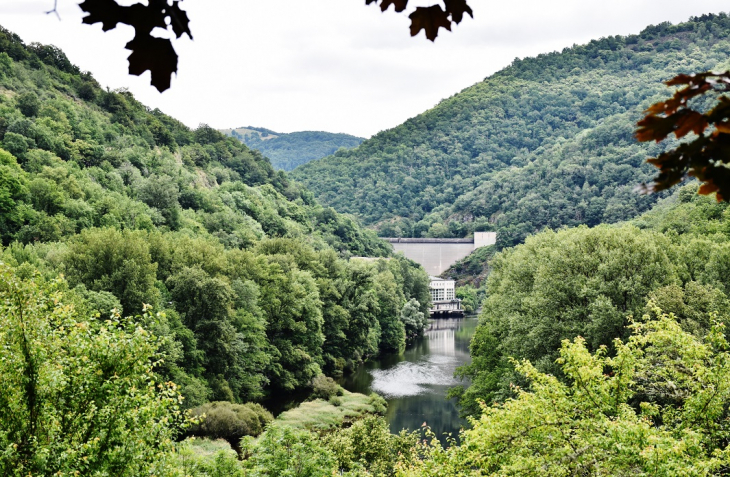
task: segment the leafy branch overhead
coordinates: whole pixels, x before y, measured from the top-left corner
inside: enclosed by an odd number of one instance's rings
[[[149,0],[148,5],[138,3],[130,6],[121,6],[114,0],[85,0],[79,7],[88,14],[82,21],[87,24],[101,23],[104,32],[113,29],[120,23],[132,26],[135,30],[135,37],[124,47],[132,51],[129,57],[129,73],[138,76],[149,70],[151,74],[151,84],[161,92],[169,89],[172,74],[176,72],[178,57],[169,39],[154,37],[151,33],[154,28],[166,29],[170,26],[178,39],[185,33],[192,39],[188,16],[179,6],[180,1],[156,0]]]
[[[661,141],[673,134],[678,140],[693,132],[697,137],[646,161],[659,168],[660,172],[652,184],[643,186],[645,191],[650,192],[667,189],[677,184],[689,176],[695,177],[703,183],[698,192],[705,195],[715,192],[718,201],[730,201],[730,97],[723,94],[730,92],[730,71],[723,73],[707,72],[689,75],[681,74],[668,81],[667,86],[681,86],[669,100],[654,104],[646,111],[646,117],[639,122],[636,136],[639,141]],[[715,106],[708,110],[699,110],[693,105],[701,103],[700,96],[721,93]]]
[[[411,27],[410,25],[411,36],[415,36],[422,30],[424,30],[427,38],[433,42],[437,36],[439,28],[444,28],[450,32],[452,22],[458,24],[462,21],[464,14],[469,14],[473,19],[473,12],[465,0],[443,0],[444,5],[444,9],[438,4],[427,7],[418,7],[408,16],[411,20]],[[396,12],[402,12],[407,8],[408,0],[380,0],[380,8],[384,13],[392,4]],[[366,0],[367,5],[378,2],[378,0]]]

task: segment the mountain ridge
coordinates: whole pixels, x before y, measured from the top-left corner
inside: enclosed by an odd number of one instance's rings
[[[640,196],[633,191],[638,184],[652,180],[655,169],[643,161],[672,144],[638,144],[633,137],[635,124],[647,107],[671,93],[661,82],[679,74],[726,66],[730,43],[730,21],[727,15],[707,15],[676,25],[665,23],[648,27],[637,35],[607,37],[555,52],[522,59],[396,127],[373,136],[354,150],[343,151],[297,168],[291,176],[307,185],[323,203],[356,215],[382,236],[464,237],[476,230],[498,230],[500,248],[522,242],[525,237],[542,229],[627,220],[647,210],[662,195]]]
[[[269,158],[274,168],[289,171],[312,160],[318,159],[331,154],[342,148],[349,149],[357,147],[365,139],[344,133],[334,133],[323,131],[298,131],[290,133],[281,133],[265,128],[248,126],[239,128],[219,129],[223,134],[236,138],[251,148],[257,150]]]

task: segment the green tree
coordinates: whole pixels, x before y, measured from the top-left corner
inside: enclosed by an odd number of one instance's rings
[[[146,236],[143,232],[123,231],[109,229],[90,229],[73,238],[68,245],[68,249],[64,256],[65,269],[69,282],[73,286],[83,284],[91,291],[108,291],[116,296],[127,313],[131,313],[142,308],[143,304],[156,304],[159,299],[159,292],[155,285],[157,264],[152,262]]]
[[[400,321],[404,324],[406,335],[410,338],[422,335],[424,330],[428,325],[428,316],[419,310],[420,305],[416,299],[413,298],[404,304],[400,313]]]
[[[5,265],[0,270],[0,357],[0,445],[4,450],[0,457],[0,474],[9,476],[58,475],[136,476],[146,474],[167,474],[174,441],[185,420],[179,409],[182,400],[172,383],[156,383],[154,369],[159,341],[134,320],[116,317],[104,322],[78,315],[75,301],[65,291],[66,285],[61,279],[45,283],[40,277],[22,281]],[[147,311],[145,319],[155,319]]]
[[[471,344],[472,362],[460,371],[473,379],[473,384],[462,397],[462,404],[469,412],[477,412],[476,399],[490,402],[510,395],[510,383],[519,382],[521,378],[510,371],[509,358],[528,359],[540,370],[560,375],[560,368],[554,365],[561,340],[583,335],[589,349],[595,350],[604,345],[609,346],[616,337],[626,337],[628,320],[632,316],[640,316],[645,304],[645,297],[654,289],[680,282],[675,267],[670,258],[673,247],[666,237],[651,231],[643,231],[631,226],[612,227],[602,226],[590,229],[583,227],[556,232],[546,231],[529,238],[524,244],[497,254],[491,264],[492,271],[487,282],[487,294],[478,326]]]
[[[253,476],[330,477],[336,470],[336,464],[333,454],[319,442],[315,435],[307,431],[294,429],[284,426],[271,426],[257,443],[250,439],[244,439],[242,445],[244,453],[251,456],[243,463]]]
[[[730,464],[728,414],[730,399],[730,347],[724,335],[724,326],[716,321],[704,340],[684,331],[675,319],[657,309],[653,320],[640,321],[630,325],[632,335],[627,341],[615,340],[613,357],[605,346],[591,354],[588,343],[581,337],[563,341],[558,362],[566,378],[562,380],[540,371],[527,360],[515,362],[516,369],[529,383],[529,390],[518,388],[514,399],[490,406],[482,404],[480,418],[473,420],[473,428],[463,432],[461,443],[444,450],[434,438],[424,460],[401,466],[400,476],[558,476],[581,475],[611,476],[620,475],[672,476],[681,475],[723,475]]]
[[[195,333],[197,344],[196,349],[203,353],[203,365],[217,400],[244,401],[260,397],[265,380],[263,375],[264,365],[268,361],[264,354],[266,350],[264,326],[258,326],[254,317],[241,309],[237,315],[233,308],[236,296],[234,291],[225,278],[211,277],[203,269],[197,268],[186,268],[167,279],[166,284],[170,292],[175,308],[182,311],[181,315],[184,324]]]

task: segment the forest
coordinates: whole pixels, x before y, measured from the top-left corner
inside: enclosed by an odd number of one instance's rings
[[[340,149],[351,149],[357,147],[364,139],[347,134],[318,131],[304,131],[288,133],[279,133],[265,128],[247,127],[221,130],[225,134],[240,140],[251,149],[259,151],[270,160],[273,167],[278,170],[291,171],[302,164],[331,155]]]
[[[76,340],[81,347],[71,359],[97,359],[100,345],[112,347],[99,372],[121,377],[132,369],[151,373],[158,382],[170,383],[168,404],[151,412],[164,414],[173,404],[183,410],[214,401],[237,403],[262,402],[278,395],[311,390],[313,379],[324,374],[338,376],[376,354],[402,351],[408,339],[421,333],[429,304],[428,278],[420,266],[392,253],[389,246],[350,217],[318,204],[309,191],[273,169],[267,158],[204,124],[193,130],[157,110],[148,109],[127,92],[103,90],[89,73],[80,72],[57,47],[25,43],[13,33],[0,29],[0,259],[6,279],[2,294],[13,311],[4,313],[8,328],[30,329],[23,316],[60,307],[58,322],[37,316],[39,342],[20,342],[28,379],[46,386],[54,371],[36,353],[52,356],[52,350],[39,347],[47,337],[59,346],[60,355],[70,352],[60,340]],[[3,448],[19,439],[27,444],[10,463],[20,472],[37,472],[42,450],[34,429],[19,425],[18,434],[3,433]],[[67,321],[109,336],[110,343],[92,344],[84,358],[82,337],[61,337]],[[25,399],[32,417],[35,391],[20,387],[0,396],[1,403]],[[140,357],[133,356],[138,325],[156,338],[139,337]],[[143,376],[128,384],[143,389]],[[105,367],[118,358],[123,369]],[[8,364],[3,373],[4,380],[16,364]],[[360,260],[358,255],[383,259]],[[129,370],[122,365],[134,358]],[[2,340],[18,338],[3,334]]]
[[[727,65],[729,17],[718,15],[650,27],[635,36],[602,39],[558,53],[522,60],[401,126],[382,133],[354,149],[299,168],[291,175],[274,169],[266,156],[204,124],[194,129],[140,103],[126,90],[106,90],[53,46],[25,42],[0,27],[0,396],[0,475],[177,476],[567,476],[572,475],[721,476],[730,470],[730,347],[726,327],[730,303],[730,208],[714,196],[699,195],[696,181],[658,195],[638,196],[631,188],[653,176],[642,160],[671,144],[638,145],[631,137],[639,111],[663,93],[659,81],[678,72]],[[468,365],[458,369],[464,385],[451,389],[470,425],[444,444],[429,428],[391,433],[380,396],[348,393],[334,381],[373,356],[399,353],[426,328],[430,297],[426,272],[379,240],[376,235],[464,236],[476,228],[497,230],[503,237],[495,247],[484,247],[452,268],[465,307],[481,311]],[[273,416],[272,402],[290,396],[299,406]],[[417,201],[449,191],[455,197],[430,208]],[[339,193],[321,187],[338,181]]]
[[[385,237],[464,237],[476,230],[498,230],[498,247],[512,246],[543,229],[626,221],[648,210],[661,195],[636,195],[634,187],[653,178],[655,168],[643,162],[672,144],[639,144],[632,135],[636,124],[645,109],[668,94],[662,82],[679,73],[728,69],[730,18],[724,15],[709,15],[676,25],[667,23],[648,27],[638,35],[607,37],[585,44],[520,60],[397,127],[379,133],[352,151],[344,151],[297,168],[291,176],[306,185],[323,204],[354,214]]]

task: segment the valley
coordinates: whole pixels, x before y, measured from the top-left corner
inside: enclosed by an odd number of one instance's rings
[[[721,74],[702,84],[709,94],[678,105],[681,122],[657,113],[653,127],[666,133],[657,141],[636,141],[637,123],[649,107],[673,93],[662,83],[675,75],[730,68],[730,16],[719,14],[650,26],[635,35],[608,37],[515,62],[402,124],[369,138],[312,131],[285,134],[258,127],[217,129],[203,123],[194,128],[137,100],[127,89],[107,89],[54,46],[27,42],[0,26],[0,398],[0,475],[306,476],[653,475],[724,475],[730,467],[730,348],[725,325],[730,319],[730,209],[722,194],[728,122],[704,120],[723,115],[728,102]],[[654,180],[665,150],[712,155],[715,169],[676,178],[676,187],[642,195],[637,188]],[[429,319],[433,302],[448,298],[464,308],[464,319]],[[437,275],[454,280],[444,294],[430,280]],[[716,141],[697,153],[690,140]]]

